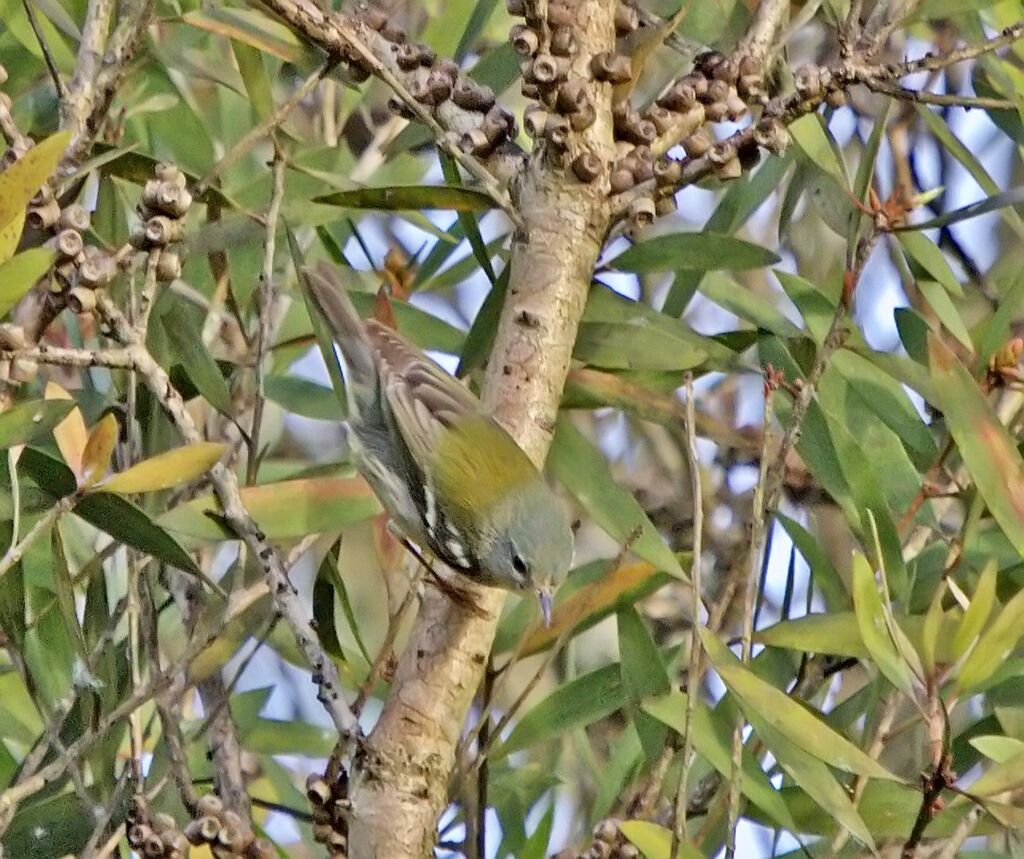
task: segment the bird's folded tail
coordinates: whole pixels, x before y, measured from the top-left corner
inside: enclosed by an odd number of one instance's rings
[[[352,382],[364,384],[376,382],[376,372],[369,343],[360,317],[340,281],[336,272],[324,263],[315,268],[303,267],[300,274],[300,280],[315,306],[326,320],[332,336],[340,348]]]

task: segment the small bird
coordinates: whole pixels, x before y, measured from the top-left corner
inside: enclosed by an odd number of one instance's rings
[[[322,264],[315,270],[304,268],[300,276],[304,286],[341,350],[346,378],[349,438],[356,465],[402,534],[433,554],[452,569],[478,583],[514,591],[537,593],[545,623],[550,625],[552,589],[573,563],[573,535],[566,510],[528,457],[471,392],[397,332],[375,320],[361,320],[333,270]]]

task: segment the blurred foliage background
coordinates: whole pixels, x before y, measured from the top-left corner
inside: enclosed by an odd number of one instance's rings
[[[710,177],[675,194],[677,209],[642,230],[616,230],[605,246],[579,332],[547,470],[580,520],[575,568],[558,594],[554,627],[543,629],[531,600],[509,600],[477,704],[468,718],[438,835],[438,855],[669,857],[682,769],[689,789],[682,856],[791,855],[1015,856],[1022,852],[1024,768],[1024,592],[1019,323],[1024,314],[1021,248],[1022,45],[905,79],[903,86],[948,97],[934,104],[859,87],[791,123],[792,144],[730,181]],[[219,459],[237,476],[242,503],[279,554],[366,730],[374,724],[423,584],[346,457],[341,404],[295,283],[295,264],[323,259],[345,268],[361,311],[372,313],[382,284],[400,331],[474,386],[481,378],[509,274],[511,222],[434,147],[431,132],[388,108],[389,87],[354,76],[256,5],[122,1],[119,16],[151,15],[89,148],[64,165],[60,93],[74,76],[86,2],[0,0],[5,170],[0,176],[0,449],[0,844],[5,855],[343,855],[346,827],[337,799],[336,730],[317,700],[308,660],[272,599],[262,569],[218,506],[209,471]],[[390,6],[390,21],[494,91],[505,108],[521,116],[520,60],[507,41],[511,15],[494,0],[424,0]],[[881,56],[887,62],[979,43],[1024,20],[1020,0],[911,2]],[[634,99],[648,104],[708,46],[729,52],[748,28],[755,3],[684,2],[676,46],[654,50]],[[797,67],[831,60],[848,1],[792,3],[770,86],[789,93]],[[694,633],[691,571],[699,531],[704,632]],[[151,365],[131,366],[118,320],[142,334]],[[752,632],[753,660],[737,659],[745,625]],[[650,2],[649,13],[673,15],[673,3]],[[704,652],[700,676],[690,670],[694,645]],[[25,136],[43,142],[17,162]],[[166,377],[182,409],[169,415]],[[731,736],[743,724],[741,767]]]

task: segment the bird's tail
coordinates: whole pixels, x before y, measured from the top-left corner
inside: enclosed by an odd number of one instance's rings
[[[375,385],[376,373],[370,348],[361,319],[340,281],[336,271],[322,263],[315,268],[303,267],[300,279],[312,302],[326,321],[332,336],[340,348],[350,377],[349,382],[358,385]]]

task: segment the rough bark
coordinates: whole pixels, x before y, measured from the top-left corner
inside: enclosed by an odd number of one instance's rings
[[[484,400],[529,455],[539,464],[549,448],[562,390],[592,274],[608,228],[607,176],[591,184],[581,183],[565,166],[584,147],[608,164],[614,157],[608,84],[598,86],[598,120],[571,144],[573,151],[557,165],[536,155],[520,179],[517,204],[530,232],[513,243],[509,289],[484,388]],[[420,859],[431,855],[438,817],[448,803],[448,781],[465,716],[482,676],[505,597],[504,592],[479,588],[474,602],[488,615],[480,618],[439,593],[428,593],[396,672],[386,705],[354,768],[349,852],[352,859]],[[591,55],[614,46],[613,2],[581,2],[578,34],[584,46],[576,60],[582,72]]]

